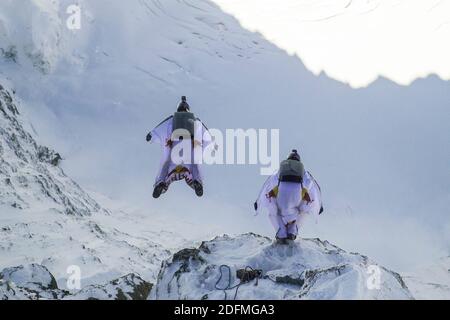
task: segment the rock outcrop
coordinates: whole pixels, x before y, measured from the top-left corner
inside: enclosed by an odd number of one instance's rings
[[[413,298],[400,275],[381,266],[360,254],[348,253],[326,241],[315,239],[300,239],[288,245],[275,244],[270,239],[250,233],[236,237],[222,236],[206,242],[196,249],[185,249],[173,255],[171,259],[164,262],[154,289],[151,294],[151,299],[231,299],[236,295],[236,299],[409,299]],[[252,270],[260,269],[262,273],[260,278],[244,283],[237,287],[239,281],[236,277],[236,270],[245,269]],[[228,287],[235,287],[233,289],[222,291]]]

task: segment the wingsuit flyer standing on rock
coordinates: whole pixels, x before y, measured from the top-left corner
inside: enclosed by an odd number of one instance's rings
[[[198,197],[203,196],[203,181],[199,163],[196,163],[194,157],[197,148],[204,149],[211,143],[212,139],[206,126],[190,111],[190,107],[185,96],[183,96],[174,115],[170,116],[164,120],[151,131],[146,138],[147,142],[154,142],[161,145],[163,150],[163,154],[158,174],[154,186],[153,197],[158,198],[162,194],[166,192],[173,181],[185,180],[188,185],[193,188]],[[177,145],[189,141],[190,155],[189,160],[182,163],[175,163],[172,152]]]
[[[269,218],[276,231],[276,239],[281,243],[285,243],[289,240],[295,240],[298,234],[298,229],[306,215],[320,215],[323,210],[320,187],[311,174],[305,170],[297,150],[293,150],[286,160],[282,161],[280,165],[280,169],[266,180],[258,197],[254,205],[256,211],[259,212],[260,208],[267,208],[269,212]]]

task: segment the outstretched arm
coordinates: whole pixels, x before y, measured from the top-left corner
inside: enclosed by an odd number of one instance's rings
[[[159,124],[151,131],[147,134],[146,139],[147,142],[155,142],[160,144],[164,144],[166,143],[166,139],[170,137],[172,125],[172,121],[173,116],[170,116],[164,120]]]

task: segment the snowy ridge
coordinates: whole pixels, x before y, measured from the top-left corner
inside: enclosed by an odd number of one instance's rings
[[[66,290],[59,289],[56,280],[46,267],[35,264],[29,265],[7,268],[0,272],[0,299],[5,300],[13,299],[30,300],[52,300],[56,299],[77,300],[98,300],[102,299],[125,300],[144,300],[148,295],[151,289],[152,285],[135,274],[130,274],[111,281],[103,285],[91,285],[73,294]]]
[[[349,253],[327,242],[316,239],[300,239],[286,246],[275,244],[268,238],[250,233],[235,237],[225,235],[203,243],[198,249],[183,249],[163,264],[157,283],[151,294],[151,299],[224,299],[224,292],[216,289],[228,287],[228,270],[220,279],[221,265],[226,265],[231,268],[232,286],[238,283],[234,275],[237,269],[249,267],[256,269],[262,269],[264,277],[260,279],[256,287],[253,283],[241,285],[238,289],[237,299],[412,299],[412,296],[400,275],[381,266],[362,255]],[[367,284],[369,274],[367,270],[372,264],[379,267],[381,280],[379,289],[370,289]],[[235,290],[230,290],[227,295],[229,299],[233,297]]]
[[[38,145],[32,135],[24,129],[17,104],[13,96],[0,84],[0,204],[5,204],[19,209],[40,207],[51,208],[69,215],[89,215],[100,210],[100,206],[58,167],[61,156],[47,147]]]

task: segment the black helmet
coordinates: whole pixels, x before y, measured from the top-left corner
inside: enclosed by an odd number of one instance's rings
[[[181,99],[181,101],[178,106],[177,112],[188,112],[190,111],[190,107],[188,103],[187,102],[186,96],[182,96]]]
[[[292,151],[288,157],[288,160],[292,160],[301,161],[300,155],[298,153],[296,149],[292,150]]]

